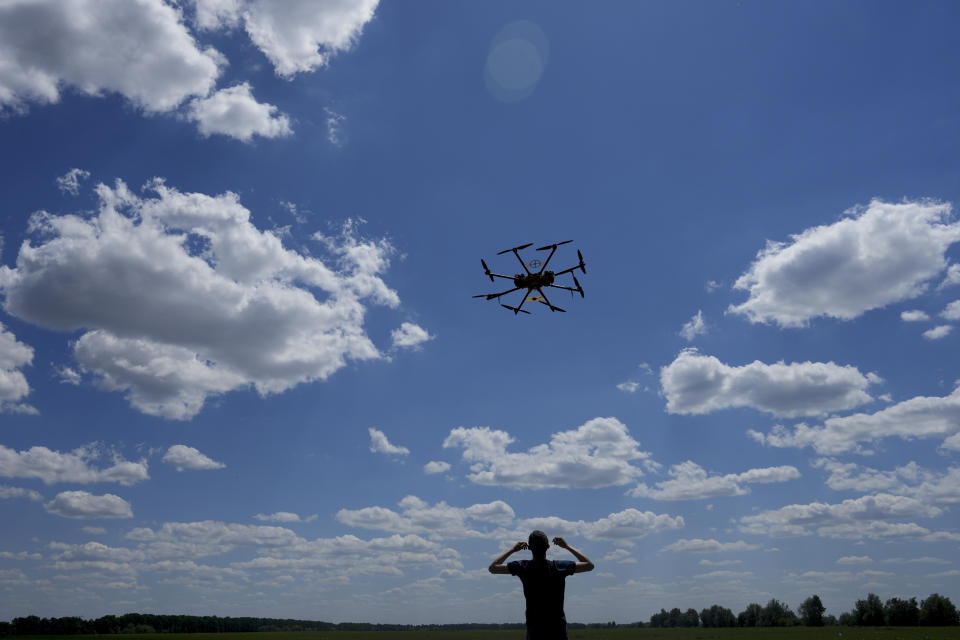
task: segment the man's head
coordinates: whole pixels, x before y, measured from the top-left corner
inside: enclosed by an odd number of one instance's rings
[[[549,547],[549,542],[546,534],[542,531],[538,530],[534,530],[528,537],[528,546],[535,559],[536,558],[544,558]]]

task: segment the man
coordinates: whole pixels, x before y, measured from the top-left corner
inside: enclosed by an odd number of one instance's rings
[[[529,535],[528,542],[518,542],[509,550],[493,561],[489,567],[490,573],[515,575],[521,579],[526,603],[526,614],[527,640],[566,640],[566,621],[563,609],[565,579],[568,575],[594,570],[594,564],[583,554],[569,545],[562,537],[554,537],[554,545],[572,552],[578,562],[546,560],[546,552],[549,547],[548,538],[544,532],[536,530]],[[530,549],[534,559],[503,563],[511,554],[524,549]]]

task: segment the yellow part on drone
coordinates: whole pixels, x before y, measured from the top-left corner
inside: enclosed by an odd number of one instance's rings
[[[532,301],[530,302],[537,301],[544,301],[544,298],[541,296],[531,296],[526,298],[526,301]]]

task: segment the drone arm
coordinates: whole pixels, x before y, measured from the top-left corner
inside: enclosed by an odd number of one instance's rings
[[[553,245],[551,248],[551,251],[547,258],[544,262],[540,269],[540,273],[543,273],[547,266],[557,249],[557,245]]]
[[[497,299],[504,295],[520,289],[520,287],[515,287],[515,288],[498,293],[488,294],[480,294],[472,297],[484,297],[488,300]]]
[[[542,290],[543,289],[537,288],[538,291],[543,300],[539,301],[544,304],[550,308],[552,312],[557,311],[565,312],[565,309],[552,305],[547,297]]]
[[[520,263],[523,267],[527,274],[531,274],[527,266],[519,255],[518,249],[514,248],[515,249],[512,249],[513,254],[515,255]]]

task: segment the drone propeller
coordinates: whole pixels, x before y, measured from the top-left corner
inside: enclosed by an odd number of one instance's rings
[[[494,277],[490,271],[487,265],[483,259],[481,259],[481,262],[484,269],[485,275],[486,275],[490,278],[491,282],[494,282]]]
[[[536,249],[539,251],[558,248],[556,247],[572,242],[572,240],[568,240],[561,242],[544,246]]]
[[[579,282],[576,278],[575,275],[571,274],[573,278],[575,284],[577,288],[577,292],[581,295],[581,298],[584,298],[584,292]]]
[[[578,265],[581,270],[584,274],[586,274],[585,263],[581,253],[579,249],[577,252],[578,253],[579,265]]]
[[[514,251],[518,251],[526,248],[531,246],[534,243],[528,243],[523,245],[504,250],[497,253],[497,255],[500,255]]]
[[[556,311],[565,312],[566,312],[566,310],[562,308],[553,305],[548,302],[541,300],[540,302],[545,305],[549,307],[552,312]]]
[[[513,311],[516,316],[519,312],[527,313],[525,314],[530,314],[530,312],[526,310],[522,309],[518,307],[514,307],[507,305],[501,303],[501,307],[502,306]]]

